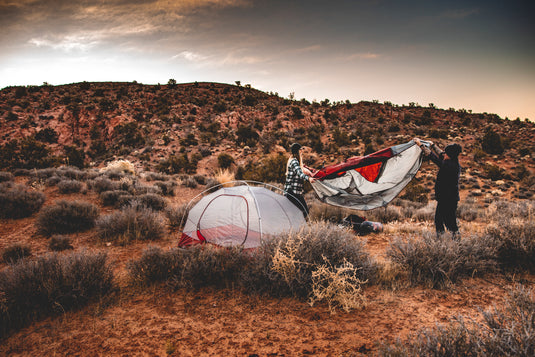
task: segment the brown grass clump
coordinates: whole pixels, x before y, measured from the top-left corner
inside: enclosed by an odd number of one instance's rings
[[[233,186],[232,181],[236,180],[235,179],[234,173],[233,173],[228,169],[221,169],[216,172],[215,177],[216,180],[225,187],[228,187]]]

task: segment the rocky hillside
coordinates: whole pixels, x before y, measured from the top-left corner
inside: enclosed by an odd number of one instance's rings
[[[532,198],[534,188],[535,124],[528,121],[502,119],[497,115],[452,109],[438,109],[432,104],[425,108],[414,103],[404,106],[375,102],[331,102],[327,99],[317,102],[282,98],[275,93],[264,93],[248,86],[207,83],[176,84],[173,79],[166,85],[145,85],[137,83],[79,83],[57,86],[49,85],[5,88],[0,91],[0,170],[27,169],[59,165],[100,166],[117,157],[128,159],[140,168],[171,173],[194,174],[214,174],[219,168],[231,168],[237,177],[265,181],[280,181],[284,173],[285,156],[281,155],[292,142],[297,141],[307,146],[305,162],[315,167],[338,162],[352,156],[366,154],[390,145],[405,142],[416,136],[432,140],[441,145],[454,141],[463,145],[462,164],[464,168],[463,189],[471,195],[502,196],[518,198]],[[432,186],[432,166],[424,164],[423,172],[408,190],[410,195],[418,195],[422,186]]]

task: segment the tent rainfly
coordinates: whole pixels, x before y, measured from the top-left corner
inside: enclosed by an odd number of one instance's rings
[[[245,185],[229,187],[224,187],[203,197],[189,211],[188,215],[179,244],[182,247],[202,243],[210,243],[225,247],[238,246],[245,248],[254,248],[260,246],[262,241],[282,232],[298,229],[306,222],[301,211],[285,197],[265,187],[250,186],[244,181]]]
[[[420,168],[422,161],[422,152],[412,139],[410,142],[390,147],[362,157],[354,157],[341,164],[328,166],[316,172],[314,176],[317,180],[312,185],[320,200],[331,205],[360,210],[369,210],[384,206],[397,196],[400,192],[412,179]],[[429,142],[421,141],[425,145],[429,145]]]

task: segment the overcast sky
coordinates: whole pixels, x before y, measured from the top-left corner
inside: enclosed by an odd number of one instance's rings
[[[535,119],[535,1],[455,0],[446,1],[420,0],[285,0],[196,0],[166,1],[118,0],[96,1],[60,0],[0,0],[0,88],[10,85],[62,84],[84,81],[136,81],[147,84],[166,83],[171,77],[180,83],[198,81],[251,84],[255,88],[276,92],[285,97],[294,92],[296,98],[358,101],[375,99],[401,105],[413,102],[426,106],[431,102],[440,108],[464,109],[498,114],[503,117]]]

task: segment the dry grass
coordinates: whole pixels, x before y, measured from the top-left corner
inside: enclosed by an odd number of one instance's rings
[[[332,266],[327,258],[324,256],[325,263],[317,266],[316,270],[312,272],[312,288],[310,300],[310,305],[313,306],[315,302],[322,301],[327,302],[331,313],[334,313],[338,307],[347,312],[364,307],[366,300],[362,292],[362,285],[368,281],[363,281],[357,277],[357,268],[347,261],[338,266]]]
[[[229,187],[234,185],[231,182],[235,180],[235,176],[233,172],[232,172],[228,169],[221,169],[216,172],[215,177],[216,180],[225,187]]]

